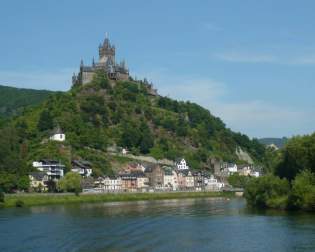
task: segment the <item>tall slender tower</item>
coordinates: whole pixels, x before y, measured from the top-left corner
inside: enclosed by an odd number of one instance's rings
[[[115,46],[110,44],[109,38],[108,38],[106,34],[106,37],[103,43],[104,44],[100,44],[99,49],[99,63],[105,63],[105,64],[109,62],[114,65],[115,63]]]

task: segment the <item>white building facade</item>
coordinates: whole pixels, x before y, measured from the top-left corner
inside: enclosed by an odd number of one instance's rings
[[[65,166],[58,161],[52,160],[42,160],[38,161],[34,161],[33,163],[33,167],[40,171],[45,172],[48,176],[49,180],[58,180],[64,176],[64,172]]]
[[[181,159],[180,161],[176,163],[177,170],[187,170],[189,169],[189,165],[188,167],[186,160],[185,159]]]

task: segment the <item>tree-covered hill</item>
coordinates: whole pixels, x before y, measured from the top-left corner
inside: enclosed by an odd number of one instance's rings
[[[52,91],[40,90],[28,89],[24,89],[5,86],[0,86],[0,118],[2,118],[20,114],[23,109],[28,106],[37,105],[44,101],[49,95],[53,93]]]
[[[259,142],[263,144],[268,146],[269,145],[275,144],[274,145],[278,148],[280,149],[284,147],[288,140],[288,138],[284,137],[282,138],[263,138],[259,139]]]
[[[212,156],[225,161],[243,163],[237,158],[236,149],[240,148],[248,153],[256,163],[265,163],[265,147],[259,143],[257,139],[251,140],[245,135],[231,131],[220,119],[212,115],[209,111],[194,103],[188,102],[181,102],[165,97],[151,95],[150,86],[143,82],[126,81],[110,82],[101,71],[91,83],[83,86],[75,86],[68,92],[53,94],[42,104],[34,108],[24,111],[22,115],[14,119],[12,123],[2,130],[8,136],[0,142],[0,146],[9,146],[8,142],[13,141],[20,144],[17,153],[11,158],[23,160],[29,167],[32,160],[46,158],[61,160],[69,167],[70,160],[75,158],[89,160],[93,165],[93,171],[95,175],[114,173],[112,164],[115,160],[107,152],[108,146],[116,146],[125,147],[134,154],[148,155],[158,159],[166,158],[172,160],[183,156],[193,169],[209,169]],[[60,143],[48,141],[51,131],[58,126],[66,133],[66,142]],[[5,153],[5,147],[0,153],[0,161]],[[10,140],[9,134],[16,136]],[[10,164],[5,170],[9,171]]]

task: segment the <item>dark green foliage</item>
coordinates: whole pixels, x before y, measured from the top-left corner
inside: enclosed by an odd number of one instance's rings
[[[315,173],[310,172],[309,170],[306,170],[301,172],[301,173],[297,175],[292,183],[292,190],[289,199],[289,208],[294,209],[299,209],[310,210],[315,211]]]
[[[0,117],[7,117],[20,114],[28,106],[32,106],[37,105],[41,103],[51,94],[54,92],[42,90],[24,89],[10,87],[4,86],[0,86]]]
[[[10,192],[16,190],[26,190],[29,184],[28,177],[26,176],[29,170],[24,159],[26,154],[24,149],[24,145],[19,138],[17,132],[14,128],[7,127],[0,130],[0,183],[0,187],[4,192]]]
[[[282,158],[279,164],[276,169],[276,174],[280,176],[280,177],[284,177],[290,180],[294,179],[297,174],[303,170],[307,169],[314,173],[315,173],[315,133],[308,136],[299,137],[295,137],[290,140],[285,147],[282,152]]]
[[[81,184],[81,177],[78,173],[70,172],[63,177],[63,178],[58,181],[58,188],[60,191],[67,192],[73,192],[77,195],[82,191]]]
[[[249,182],[252,178],[249,176],[244,176],[237,174],[239,173],[235,173],[228,177],[228,180],[229,184],[236,188],[245,188]]]
[[[288,202],[288,196],[290,188],[287,179],[281,179],[278,177],[271,175],[261,177],[257,178],[253,178],[248,182],[246,186],[244,195],[246,199],[248,204],[256,207],[265,208],[277,208],[286,209]]]
[[[3,191],[2,190],[1,188],[0,190],[0,203],[4,203],[5,199],[5,196]]]
[[[245,196],[249,204],[260,207],[295,209],[301,209],[311,211],[315,211],[315,134],[301,137],[295,137],[289,140],[284,149],[280,152],[276,152],[269,149],[266,150],[267,154],[266,156],[273,165],[278,164],[276,165],[275,174],[283,178],[283,179],[272,175],[252,180],[246,186]],[[291,187],[288,187],[289,181],[291,182]]]
[[[39,131],[45,131],[53,128],[54,126],[53,118],[50,112],[46,109],[41,112],[37,126]]]
[[[15,202],[15,206],[18,207],[24,207],[25,204],[23,200],[18,200]]]
[[[97,74],[94,77],[92,83],[99,87],[103,89],[106,89],[110,87],[109,82],[107,76],[107,75],[104,71],[100,70],[99,70]]]

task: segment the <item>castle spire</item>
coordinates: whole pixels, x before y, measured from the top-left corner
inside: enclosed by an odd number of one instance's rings
[[[83,59],[81,59],[80,66],[81,67],[83,67],[84,66]]]
[[[92,62],[92,66],[95,67],[95,61],[93,56]]]

